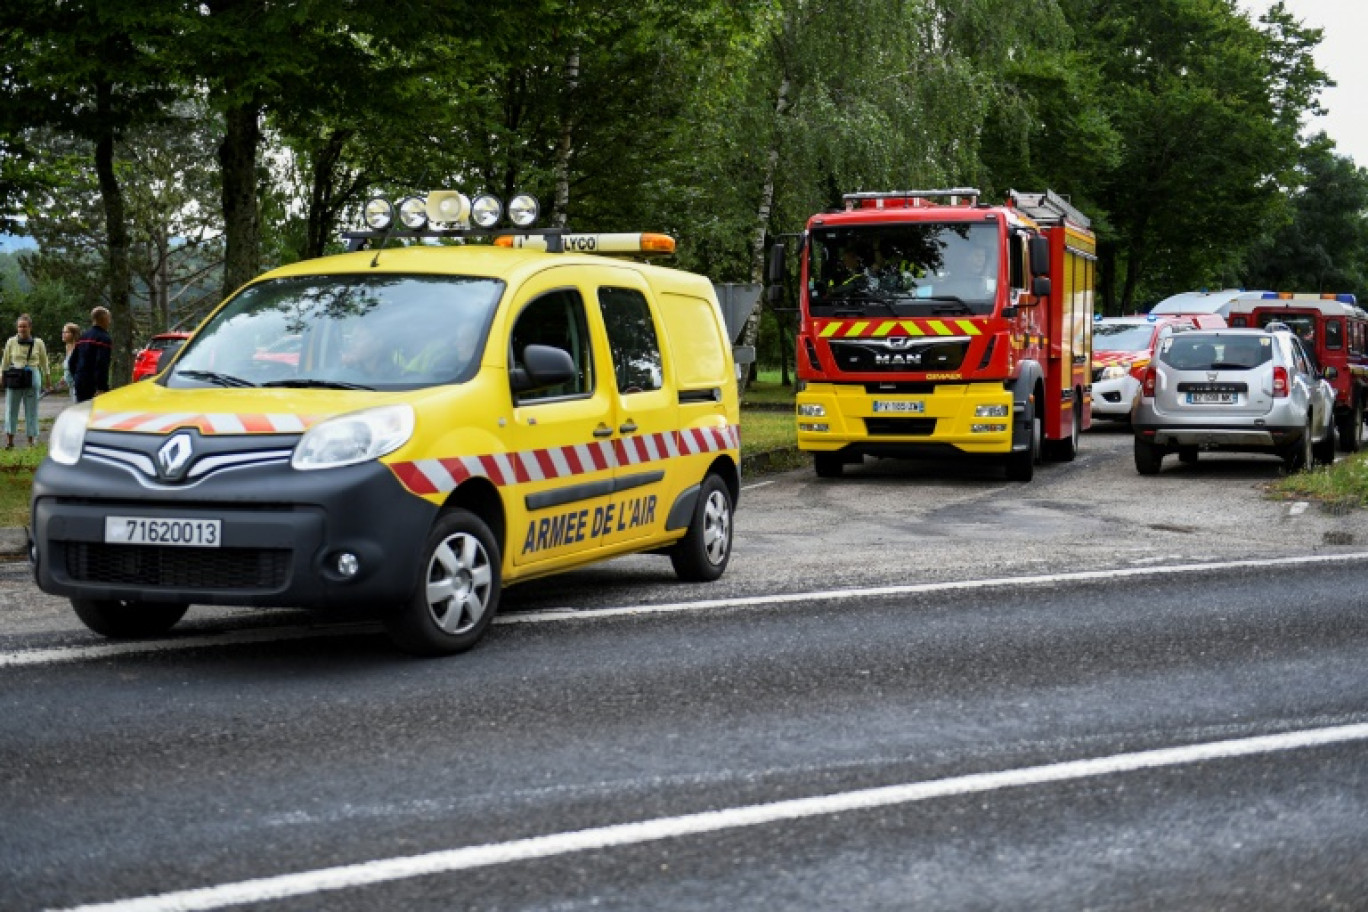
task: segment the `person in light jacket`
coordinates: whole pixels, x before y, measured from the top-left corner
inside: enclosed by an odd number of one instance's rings
[[[7,370],[14,368],[25,370],[29,373],[29,382],[26,388],[12,388],[6,383],[5,396],[5,419],[6,449],[12,449],[18,426],[18,412],[22,404],[30,447],[36,445],[39,434],[38,415],[39,392],[47,388],[49,367],[46,349],[42,340],[33,335],[31,317],[23,313],[16,322],[17,334],[7,340],[0,362],[0,369]]]

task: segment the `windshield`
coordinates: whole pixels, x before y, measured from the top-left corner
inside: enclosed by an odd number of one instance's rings
[[[473,374],[488,326],[504,286],[500,280],[467,276],[315,276],[275,280],[248,287],[213,317],[195,337],[164,382],[173,387],[236,387],[269,386],[375,389],[406,389],[461,381]]]
[[[814,315],[841,316],[990,314],[993,310],[999,275],[999,234],[996,222],[912,223],[848,226],[814,230],[809,247],[808,284],[810,310]]]
[[[1149,349],[1154,332],[1154,326],[1150,324],[1121,324],[1104,322],[1094,324],[1094,349],[1101,351],[1140,351]]]

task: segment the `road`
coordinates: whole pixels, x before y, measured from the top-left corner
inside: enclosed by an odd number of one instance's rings
[[[1043,468],[1030,485],[1008,485],[983,466],[958,466],[947,479],[916,463],[871,463],[832,483],[802,471],[747,482],[733,565],[717,585],[680,586],[660,558],[632,558],[508,591],[502,620],[474,653],[438,662],[399,657],[363,618],[326,623],[298,612],[196,611],[177,637],[117,648],[81,631],[59,601],[38,594],[15,567],[0,578],[0,908],[33,909],[128,901],[114,908],[405,909],[1360,909],[1368,907],[1368,711],[1367,519],[1262,497],[1278,463],[1250,457],[1206,460],[1143,480],[1133,472],[1125,434],[1107,428],[1091,433],[1077,462]]]

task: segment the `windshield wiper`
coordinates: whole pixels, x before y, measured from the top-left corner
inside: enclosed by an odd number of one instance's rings
[[[261,384],[262,387],[309,388],[356,390],[374,390],[374,387],[342,381],[308,378],[299,378],[268,381]]]
[[[205,381],[222,387],[257,387],[253,382],[235,376],[211,371],[193,370],[178,370],[175,375],[193,380]]]

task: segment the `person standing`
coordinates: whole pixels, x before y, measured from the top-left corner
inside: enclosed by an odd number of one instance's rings
[[[18,411],[22,404],[30,447],[35,445],[39,436],[38,413],[38,399],[40,390],[46,388],[48,380],[48,361],[44,342],[32,334],[32,323],[28,314],[22,314],[16,322],[17,333],[6,342],[0,365],[7,377],[5,392],[6,409],[5,416],[6,449],[12,449],[18,423]],[[21,372],[28,379],[22,384],[12,384],[7,380],[13,369]]]
[[[66,323],[62,331],[62,338],[65,348],[63,367],[63,381],[70,399],[73,404],[76,400],[74,376],[72,372],[73,362],[73,357],[78,339],[81,331],[78,325],[74,323]]]
[[[91,400],[99,393],[109,391],[109,376],[112,340],[108,330],[111,321],[110,312],[104,306],[97,306],[91,312],[92,326],[80,335],[72,356],[72,372],[75,384],[77,403]]]

